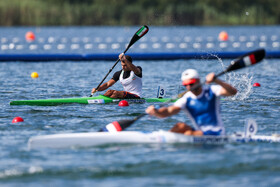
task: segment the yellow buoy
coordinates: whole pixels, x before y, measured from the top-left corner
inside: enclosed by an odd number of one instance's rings
[[[34,79],[39,77],[39,74],[37,72],[33,72],[31,75],[32,79],[33,77]]]

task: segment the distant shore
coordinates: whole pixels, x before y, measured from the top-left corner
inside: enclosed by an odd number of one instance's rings
[[[253,5],[251,1],[235,0],[237,1],[218,0],[175,0],[171,1],[155,0],[150,1],[146,0],[136,0],[132,1],[126,0],[106,0],[102,1],[92,0],[14,0],[10,1],[0,1],[0,26],[58,26],[81,25],[85,26],[98,25],[123,25],[127,26],[134,25],[161,25],[165,26],[170,25],[203,25],[207,26],[220,25],[278,25],[280,22],[280,11],[276,8],[280,6],[280,1],[274,0],[269,0],[264,3],[260,0],[255,0]]]

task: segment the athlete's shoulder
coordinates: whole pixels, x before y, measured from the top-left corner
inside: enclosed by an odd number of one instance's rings
[[[114,74],[120,74],[122,72],[122,68],[121,70],[115,72]]]
[[[140,66],[136,66],[140,71],[140,73],[135,75],[139,76],[138,77],[142,78],[142,67]]]
[[[112,78],[113,80],[118,81],[121,73],[122,71],[123,70],[118,70],[120,71],[115,72]]]
[[[184,108],[189,97],[190,97],[190,93],[188,92],[186,93],[173,104],[175,106],[182,108]]]
[[[186,99],[190,97],[193,97],[194,95],[191,91],[187,91],[182,98]]]
[[[210,88],[213,93],[215,93],[215,95],[219,96],[222,88],[222,86],[218,85],[211,85]]]

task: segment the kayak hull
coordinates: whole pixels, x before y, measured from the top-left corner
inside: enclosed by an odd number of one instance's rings
[[[175,143],[196,144],[207,144],[220,145],[230,143],[242,143],[255,142],[280,143],[280,137],[274,136],[269,136],[257,135],[250,137],[245,137],[242,135],[212,136],[187,136],[182,134],[174,133],[167,131],[161,131],[146,132],[134,131],[124,131],[112,133],[106,132],[77,133],[46,135],[31,137],[28,142],[29,149],[48,148],[59,148],[82,147],[91,147],[104,145],[109,144],[171,144]]]
[[[76,104],[74,103],[81,104],[98,104],[117,103],[124,99],[116,99],[111,98],[101,95],[98,96],[94,97],[70,98],[64,98],[50,99],[30,100],[20,100],[12,101],[11,100],[10,105],[22,105],[41,106],[53,106],[67,104]],[[168,98],[142,98],[140,99],[125,99],[126,100],[130,103],[161,103],[170,101],[173,102],[176,100],[171,100]]]

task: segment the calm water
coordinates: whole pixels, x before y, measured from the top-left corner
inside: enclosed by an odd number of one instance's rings
[[[0,99],[0,139],[1,143],[0,152],[0,186],[60,186],[64,185],[71,186],[200,186],[280,186],[280,149],[279,144],[253,144],[214,146],[169,145],[126,145],[106,146],[83,149],[63,149],[59,150],[47,149],[31,151],[27,149],[27,141],[31,136],[47,134],[74,132],[88,132],[95,131],[113,121],[123,119],[131,119],[144,111],[148,104],[132,104],[128,107],[122,108],[116,104],[102,105],[67,105],[46,107],[26,106],[9,106],[10,100],[53,98],[82,97],[89,95],[92,88],[96,87],[115,62],[70,62],[30,63],[11,62],[0,64],[0,76],[1,80]],[[251,118],[255,119],[259,126],[259,134],[265,134],[280,133],[279,113],[280,101],[279,93],[280,89],[280,68],[278,59],[265,59],[261,64],[220,77],[238,88],[239,92],[237,96],[222,100],[223,119],[228,133],[243,130],[243,125],[246,119]],[[182,91],[180,87],[180,73],[187,68],[196,68],[204,78],[209,72],[220,72],[224,66],[228,66],[230,60],[203,60],[151,61],[136,61],[134,63],[143,67],[144,95],[148,97],[155,97],[158,85],[164,86],[167,92],[167,97],[171,97]],[[162,129],[167,130],[178,121],[190,121],[181,113],[176,116],[164,119],[158,119],[150,117],[144,117],[128,129],[146,131]],[[17,116],[21,116],[26,121],[16,124],[12,124],[12,119]],[[38,72],[39,78],[34,80],[29,76],[34,71]],[[258,81],[262,87],[256,88],[251,86]],[[122,89],[118,82],[113,88]],[[115,67],[114,71],[121,69],[120,64]],[[163,32],[169,32],[164,27]]]

